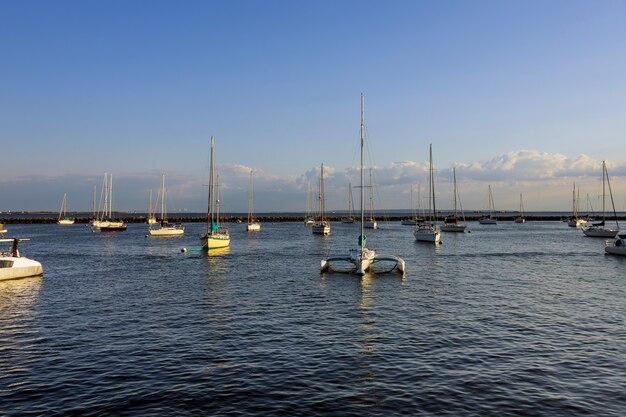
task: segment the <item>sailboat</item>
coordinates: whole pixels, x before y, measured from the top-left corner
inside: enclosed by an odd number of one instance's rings
[[[375,250],[366,248],[366,237],[364,233],[365,222],[364,215],[364,204],[363,181],[364,177],[363,170],[363,158],[365,134],[364,119],[364,102],[363,95],[361,95],[361,111],[360,146],[361,155],[360,164],[360,234],[358,238],[358,248],[350,250],[348,254],[342,255],[331,256],[321,261],[321,273],[332,270],[344,272],[351,272],[361,276],[372,270],[371,266],[378,262],[386,262],[391,264],[391,268],[384,272],[398,271],[399,273],[404,274],[405,268],[405,263],[403,259],[394,255],[377,254]],[[350,265],[348,269],[335,268],[334,264],[346,264]]]
[[[165,174],[162,174],[160,199],[161,201],[161,215],[160,222],[158,228],[154,228],[150,225],[149,232],[149,236],[160,237],[167,237],[182,236],[184,233],[184,227],[180,225],[176,225],[168,222],[165,206],[165,191],[164,178]]]
[[[459,223],[459,220],[457,206],[457,201],[460,202],[460,198],[459,198],[456,180],[456,170],[457,169],[453,168],[453,184],[454,206],[454,211],[452,217],[447,217],[444,219],[444,223],[441,227],[441,231],[446,232],[464,232],[467,226],[465,222],[463,211],[461,206],[461,212],[463,220],[463,223]]]
[[[218,187],[216,187],[214,168],[214,138],[211,136],[210,151],[210,168],[208,194],[207,223],[207,229],[205,233],[201,235],[202,250],[207,251],[215,249],[224,248],[230,246],[230,239],[229,230],[223,226],[219,226],[219,206]]]
[[[152,207],[152,197],[153,193],[152,188],[149,193],[149,204],[147,220],[147,224],[151,225],[152,224],[156,224],[157,222],[156,216],[154,214],[155,210]]]
[[[411,218],[402,220],[401,223],[403,225],[416,226],[420,223],[421,219],[419,219],[416,213],[413,196],[413,185],[411,185],[410,190],[410,196],[411,214]]]
[[[250,185],[248,203],[248,220],[246,228],[247,232],[255,232],[260,231],[261,226],[259,222],[254,219],[252,215],[253,209],[253,172],[251,169],[250,174]]]
[[[320,176],[319,185],[319,193],[318,197],[319,203],[319,210],[318,215],[316,219],[312,226],[312,233],[314,234],[329,235],[331,230],[330,224],[325,218],[325,202],[324,189],[323,164],[321,164]]]
[[[523,204],[522,193],[520,193],[520,207],[519,216],[515,218],[515,223],[525,223],[526,221],[525,217],[524,216],[524,209]]]
[[[98,215],[96,220],[92,224],[92,229],[103,232],[126,231],[127,225],[122,221],[117,221],[112,218],[112,174],[107,174],[105,171],[103,181],[103,187],[101,192],[101,196]]]
[[[583,219],[584,218],[579,217],[578,213],[579,199],[579,188],[577,197],[576,191],[576,187],[575,182],[573,186],[572,199],[572,216],[568,220],[568,226],[578,228],[582,225],[587,223],[587,220]]]
[[[605,241],[605,253],[615,255],[626,256],[626,233],[619,235],[617,239],[613,242]]]
[[[60,225],[71,225],[75,223],[75,219],[68,216],[67,215],[66,211],[67,205],[67,196],[65,192],[63,198],[61,207],[57,223]]]
[[[495,206],[493,202],[493,197],[491,189],[491,187],[489,184],[488,189],[488,206],[489,214],[488,216],[484,216],[479,219],[479,223],[481,224],[488,225],[493,225],[497,224],[497,220],[494,216]]]
[[[601,222],[592,224],[592,225],[582,228],[584,235],[591,237],[608,237],[613,238],[619,233],[619,225],[617,219],[611,188],[605,161],[602,161],[602,180],[603,184],[602,201],[603,218]],[[608,182],[611,200],[615,217],[615,221],[617,228],[613,229],[605,226],[606,217],[605,206],[605,199],[606,195],[605,190],[605,186]]]
[[[310,182],[308,183],[307,194],[307,200],[306,211],[304,221],[304,225],[308,227],[312,226],[315,222],[311,214],[312,209],[311,208],[312,204],[311,187]]]
[[[432,143],[429,149],[429,204],[428,220],[418,226],[418,228],[414,231],[414,235],[417,241],[432,242],[436,244],[440,241],[440,233],[435,222],[436,220],[436,210],[435,197],[434,180],[432,156]]]
[[[378,229],[378,224],[374,217],[374,202],[373,193],[372,174],[372,170],[370,167],[369,172],[369,190],[370,212],[370,216],[365,221],[364,227],[372,229]]]
[[[353,200],[352,187],[351,183],[349,183],[349,187],[348,206],[348,216],[349,217],[341,219],[342,223],[350,224],[354,223],[353,210]]]

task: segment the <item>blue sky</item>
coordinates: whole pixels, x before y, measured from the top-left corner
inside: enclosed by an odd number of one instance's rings
[[[626,199],[626,140],[626,3],[615,1],[509,1],[410,1],[380,2],[358,1],[88,2],[0,1],[2,63],[0,67],[0,140],[4,157],[0,169],[0,210],[55,210],[67,191],[69,210],[90,210],[92,186],[100,184],[103,171],[114,173],[116,209],[145,210],[149,188],[158,188],[161,172],[166,171],[170,209],[205,210],[209,136],[215,135],[226,210],[245,211],[248,171],[256,170],[256,206],[259,211],[303,210],[307,181],[316,184],[316,170],[322,162],[328,167],[328,208],[345,207],[347,181],[357,181],[352,172],[358,161],[359,95],[365,93],[369,145],[384,208],[408,208],[410,184],[424,183],[428,144],[433,142],[440,205],[449,205],[450,167],[457,166],[464,207],[481,209],[486,204],[487,184],[492,183],[497,209],[514,209],[523,191],[527,210],[569,209],[572,181],[581,184],[581,193],[597,198],[601,160],[608,159],[618,206]]]

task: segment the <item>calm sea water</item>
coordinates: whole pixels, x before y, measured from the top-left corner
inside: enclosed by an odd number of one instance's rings
[[[356,225],[334,224],[331,237],[313,236],[301,223],[263,224],[260,234],[247,234],[243,224],[231,225],[232,247],[225,253],[209,257],[195,251],[180,253],[181,247],[197,247],[201,224],[188,224],[185,237],[177,239],[147,239],[145,225],[131,224],[126,233],[108,234],[92,233],[86,226],[10,225],[10,234],[34,239],[23,247],[24,254],[43,262],[44,278],[0,282],[0,414],[7,415],[381,415],[469,415],[626,416],[626,259],[603,255],[603,241],[590,238],[560,222],[516,224],[510,222],[492,226],[471,224],[471,234],[444,235],[440,247],[414,242],[410,227],[391,222],[368,234],[369,246],[402,255],[406,261],[408,274],[358,277],[341,274],[319,275],[319,261],[324,256],[356,246]]]

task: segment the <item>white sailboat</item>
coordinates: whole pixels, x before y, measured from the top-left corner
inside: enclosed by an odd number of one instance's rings
[[[149,236],[156,237],[171,237],[180,236],[184,235],[184,227],[180,225],[173,224],[168,222],[166,211],[165,200],[165,191],[164,178],[165,174],[162,174],[160,199],[161,201],[161,216],[160,221],[157,229],[150,225],[149,232]]]
[[[429,150],[429,206],[428,220],[418,226],[414,233],[416,241],[431,242],[437,244],[440,240],[440,232],[436,224],[436,208],[435,199],[434,178],[432,156],[432,145],[431,143]]]
[[[575,182],[573,186],[572,199],[572,216],[568,220],[568,226],[578,228],[582,225],[587,223],[587,220],[579,217],[578,211],[579,201],[580,201],[579,196],[579,187],[578,189],[578,193],[577,195]]]
[[[403,225],[416,226],[421,222],[421,218],[420,220],[417,215],[413,197],[413,185],[411,185],[410,188],[410,198],[411,216],[409,219],[405,219],[401,221],[402,226]],[[419,192],[418,190],[418,194],[419,196]]]
[[[60,225],[71,225],[75,223],[75,219],[71,217],[67,216],[67,211],[66,213],[67,205],[67,196],[65,192],[64,194],[58,219],[57,223]]]
[[[12,244],[8,250],[0,250],[0,281],[7,280],[40,276],[43,275],[43,269],[41,263],[37,261],[21,256],[18,246],[21,241],[27,241],[31,239],[5,238],[7,239],[0,239],[0,243],[4,243],[11,242]]]
[[[582,228],[584,235],[591,237],[607,237],[614,238],[619,232],[619,225],[617,219],[613,197],[605,161],[602,161],[602,181],[603,185],[602,198],[602,206],[603,216],[602,221]],[[605,187],[608,182],[611,200],[615,217],[616,228],[610,228],[605,225],[606,220],[605,201],[606,194]]]
[[[349,224],[353,224],[355,221],[353,215],[353,201],[352,186],[350,182],[349,184],[348,205],[348,217],[341,220],[342,223]]]
[[[92,226],[93,230],[98,230],[102,232],[126,231],[127,225],[122,221],[114,220],[112,217],[112,174],[107,174],[105,171],[104,175],[98,215],[97,214],[97,219],[92,222]]]
[[[444,219],[444,223],[441,227],[441,231],[446,232],[452,232],[461,233],[465,231],[466,227],[464,214],[461,205],[461,212],[463,223],[459,223],[459,219],[457,205],[457,201],[460,202],[460,198],[458,194],[458,190],[456,180],[456,170],[457,169],[453,168],[453,184],[454,206],[454,211],[452,217],[447,217]]]
[[[307,191],[307,200],[306,211],[304,221],[304,225],[308,227],[312,226],[315,222],[311,213],[312,211],[312,203],[311,186],[309,181]]]
[[[524,209],[523,204],[522,193],[520,193],[520,205],[519,216],[515,218],[515,223],[525,223],[526,221],[525,217],[524,216]]]
[[[497,224],[497,220],[494,216],[495,206],[493,202],[493,197],[490,184],[488,186],[488,206],[489,214],[480,218],[479,221],[480,224],[489,225],[495,225]]]
[[[207,251],[215,249],[230,247],[230,239],[229,230],[223,226],[219,226],[219,185],[215,179],[214,166],[214,138],[211,136],[210,161],[210,168],[208,194],[207,229],[207,231],[201,235],[202,250]]]
[[[261,223],[254,219],[252,214],[253,212],[253,172],[251,169],[250,174],[250,185],[248,203],[248,221],[245,229],[249,232],[258,232],[261,228]]]
[[[155,211],[152,206],[152,197],[153,193],[152,188],[149,193],[149,204],[147,220],[147,224],[152,225],[152,224],[156,224],[157,222],[156,216],[154,215]]]
[[[370,212],[370,216],[365,220],[364,227],[371,229],[378,229],[378,224],[374,216],[374,202],[373,191],[372,174],[372,170],[370,167],[369,172],[369,192]]]
[[[363,164],[363,158],[365,134],[364,119],[364,102],[363,95],[361,95],[361,117],[360,140],[361,147],[360,174],[360,234],[358,238],[358,248],[350,250],[348,254],[342,255],[331,256],[321,261],[321,272],[331,271],[350,272],[355,273],[360,276],[364,275],[368,272],[373,270],[372,267],[375,263],[390,263],[391,267],[385,272],[397,271],[404,275],[405,267],[405,263],[403,259],[395,255],[391,255],[377,254],[375,250],[366,248],[366,237],[364,233],[364,198],[363,187],[364,183]],[[350,266],[346,269],[339,268],[335,265],[342,265],[343,263]]]
[[[312,226],[312,233],[314,234],[329,235],[331,230],[330,226],[330,222],[325,218],[325,206],[324,183],[324,175],[323,164],[321,164],[320,176],[319,185],[319,193],[318,197],[319,203],[319,210],[318,215],[314,222]]]
[[[626,234],[620,234],[616,240],[610,243],[607,239],[605,242],[605,253],[615,255],[626,256]]]

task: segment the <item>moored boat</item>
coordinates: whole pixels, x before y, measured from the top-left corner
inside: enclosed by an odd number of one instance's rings
[[[219,181],[215,178],[214,167],[214,138],[211,136],[210,159],[210,166],[208,198],[207,225],[207,231],[200,236],[202,250],[209,252],[210,250],[229,247],[230,243],[230,235],[228,229],[219,225]]]
[[[19,249],[19,242],[31,239],[6,238],[4,239],[0,239],[0,243],[12,243],[11,247],[6,251],[0,250],[0,281],[7,280],[40,276],[43,275],[43,269],[40,262],[21,256]]]

